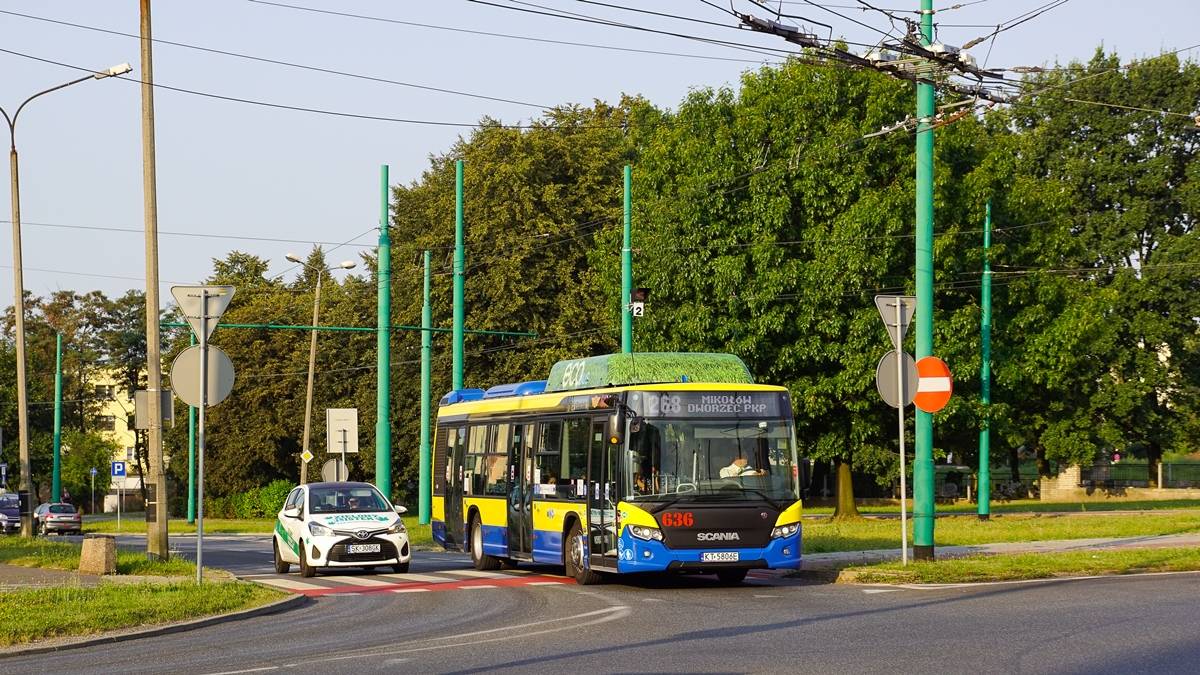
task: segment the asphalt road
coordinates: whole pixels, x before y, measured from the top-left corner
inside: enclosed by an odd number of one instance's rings
[[[909,588],[814,584],[768,577],[752,578],[739,587],[721,587],[713,577],[687,576],[626,580],[586,588],[567,583],[553,567],[536,567],[506,576],[518,581],[472,575],[467,557],[442,553],[417,553],[411,572],[433,582],[398,586],[393,576],[358,573],[322,575],[311,581],[332,592],[315,591],[308,605],[286,613],[224,624],[181,634],[0,661],[0,671],[18,673],[372,673],[883,673],[1191,673],[1200,670],[1199,574],[1181,574],[941,588]],[[270,569],[269,539],[238,537],[206,539],[205,562],[264,580],[281,580]],[[183,537],[174,540],[182,554],[191,544]],[[299,581],[294,573],[281,582]]]

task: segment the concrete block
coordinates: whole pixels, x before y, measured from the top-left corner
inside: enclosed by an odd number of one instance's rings
[[[78,571],[82,574],[105,575],[116,575],[116,542],[114,536],[99,534],[86,534],[83,542],[80,562]]]

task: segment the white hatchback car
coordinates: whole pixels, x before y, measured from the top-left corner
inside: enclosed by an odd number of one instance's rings
[[[277,518],[273,539],[275,570],[279,574],[287,573],[293,563],[299,564],[301,577],[312,577],[320,567],[359,567],[370,569],[379,566],[390,566],[397,573],[408,572],[411,553],[407,531],[399,514],[408,512],[404,506],[393,506],[372,484],[355,482],[323,482],[299,486],[291,492]]]

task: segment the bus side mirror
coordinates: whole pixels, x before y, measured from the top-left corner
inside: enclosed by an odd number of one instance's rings
[[[624,406],[618,406],[617,411],[608,417],[606,428],[606,439],[609,444],[617,445],[623,443],[625,439],[624,416]]]
[[[811,484],[811,467],[812,461],[808,458],[801,458],[799,461],[799,475],[802,494],[808,495],[807,494]]]

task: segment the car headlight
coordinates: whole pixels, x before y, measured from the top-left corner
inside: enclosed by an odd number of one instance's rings
[[[663,536],[662,531],[657,528],[636,525],[629,526],[630,534],[636,538],[648,541],[652,540],[663,541]]]
[[[312,536],[323,536],[325,537],[334,536],[333,530],[315,522],[309,522],[308,527],[309,531]]]
[[[784,538],[789,537],[797,533],[800,528],[800,522],[787,525],[779,526],[774,528],[771,535],[772,538]]]
[[[0,521],[7,521],[7,517],[5,514],[1,513],[0,514]]]
[[[387,529],[387,534],[397,534],[406,532],[406,528],[403,521],[399,519]]]

